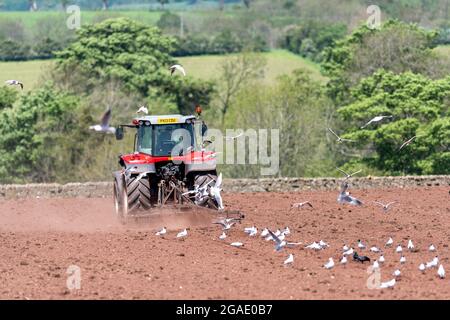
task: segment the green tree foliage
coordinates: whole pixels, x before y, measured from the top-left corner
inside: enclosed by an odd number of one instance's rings
[[[0,148],[2,155],[0,162],[0,182],[5,183],[31,181],[35,182],[54,181],[68,181],[79,178],[77,170],[83,162],[83,151],[88,148],[93,148],[95,144],[91,144],[87,141],[95,142],[88,138],[89,132],[83,126],[88,123],[92,123],[92,119],[86,111],[82,109],[79,99],[66,93],[54,89],[51,85],[47,84],[39,90],[26,94],[11,108],[3,109],[0,113]]]
[[[280,77],[275,85],[269,85],[252,83],[244,87],[232,104],[226,118],[226,128],[246,129],[280,129],[280,170],[279,175],[296,177],[303,176],[329,175],[329,169],[334,167],[333,158],[329,151],[326,139],[324,140],[331,103],[326,96],[324,88],[321,84],[313,80],[303,71],[297,70],[290,76]],[[234,165],[230,167],[224,166],[225,172],[232,177],[260,177],[260,165]]]
[[[380,68],[397,73],[408,72],[420,73],[435,78],[444,77],[448,72],[450,67],[444,59],[440,64],[439,57],[430,50],[434,47],[437,33],[433,31],[426,31],[415,25],[391,20],[382,25],[381,29],[369,29],[366,25],[362,26],[345,39],[337,42],[335,46],[325,50],[323,68],[324,74],[330,77],[329,88],[329,94],[337,104],[341,105],[348,102],[350,88],[355,85],[362,79],[372,74]]]
[[[390,174],[396,175],[403,174],[450,174],[450,77],[439,80],[432,80],[421,75],[410,73],[396,74],[382,70],[363,80],[352,91],[354,102],[337,110],[346,126],[347,133],[343,137],[357,140],[357,148],[362,151],[362,163]],[[359,128],[365,123],[372,118],[379,115],[390,115],[394,117],[377,124],[373,124],[363,129]],[[402,143],[413,136],[417,136],[414,142],[400,150]]]
[[[107,20],[95,25],[85,26],[79,30],[77,40],[66,49],[57,54],[57,68],[59,81],[80,92],[87,93],[91,92],[95,87],[111,81],[118,81],[122,83],[125,90],[139,93],[142,97],[155,96],[163,96],[177,104],[180,113],[191,112],[196,104],[200,103],[207,107],[209,103],[209,97],[213,90],[213,83],[194,79],[189,77],[181,78],[177,75],[171,76],[168,67],[176,62],[170,55],[175,45],[175,39],[162,35],[160,30],[125,18]]]
[[[0,89],[0,112],[5,109],[10,108],[12,108],[13,105],[16,100],[18,95],[17,91],[13,88],[9,88],[5,86],[1,86]]]

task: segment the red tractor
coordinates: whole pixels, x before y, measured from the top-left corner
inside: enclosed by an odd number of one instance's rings
[[[114,172],[114,200],[116,212],[121,222],[126,222],[128,217],[138,216],[142,213],[151,213],[151,209],[169,204],[191,204],[223,211],[223,206],[220,194],[221,186],[221,176],[217,177],[215,152],[206,150],[205,147],[212,142],[203,139],[207,128],[203,121],[194,116],[170,115],[162,116],[145,116],[134,119],[131,125],[120,125],[115,132],[118,141],[124,137],[124,127],[136,129],[134,143],[134,154],[119,155],[119,160],[122,170]]]

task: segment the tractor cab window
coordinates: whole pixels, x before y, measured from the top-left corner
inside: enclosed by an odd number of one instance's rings
[[[138,133],[138,140],[137,151],[151,155],[152,153],[152,137],[153,127],[151,126],[143,126],[139,128]]]

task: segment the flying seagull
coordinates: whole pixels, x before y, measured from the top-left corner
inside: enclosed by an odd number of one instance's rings
[[[23,91],[23,83],[17,80],[8,80],[4,82],[6,83],[4,84],[11,85],[16,85],[20,86]]]
[[[347,203],[353,205],[361,206],[363,203],[359,200],[356,198],[349,195],[349,192],[347,192],[348,186],[348,185],[344,180],[344,182],[341,186],[341,190],[338,196],[337,201],[342,204],[343,203]]]
[[[155,236],[156,235],[159,236],[163,235],[167,233],[167,231],[166,227],[163,227],[160,231],[156,232]]]
[[[236,223],[234,222],[229,222],[229,223],[224,220],[220,220],[220,221],[213,222],[213,224],[220,224],[223,228],[223,230],[228,230]]]
[[[275,235],[272,231],[268,230],[270,234],[276,243],[275,249],[276,251],[280,251],[286,244],[286,242],[285,241],[280,239],[277,235]]]
[[[363,170],[359,170],[350,174],[341,169],[336,167],[336,169],[343,173],[346,177],[346,180],[350,178],[354,175],[361,172]]]
[[[330,128],[327,129],[331,132],[331,133],[337,137],[337,140],[335,141],[340,142],[355,142],[355,140],[346,139],[342,138],[338,135]]]
[[[185,77],[186,75],[185,69],[180,65],[178,64],[174,64],[176,65],[172,65],[169,69],[171,71],[171,75],[173,75],[176,70],[180,71]]]
[[[225,139],[228,140],[233,140],[238,138],[243,135],[242,131],[241,133],[235,136],[225,136]]]
[[[101,132],[114,134],[116,129],[114,127],[110,127],[109,124],[109,123],[111,119],[111,108],[109,107],[104,113],[101,118],[101,124],[93,125],[88,128],[97,132]]]
[[[306,246],[305,248],[310,249],[317,250],[321,250],[324,248],[318,243],[314,242],[311,244]]]
[[[388,116],[380,115],[382,116],[377,116],[373,118],[363,126],[360,128],[363,129],[372,123],[378,122],[386,118],[391,118],[394,116],[390,115],[392,116]]]
[[[407,140],[400,146],[399,150],[400,150],[404,147],[412,143],[414,140],[415,138],[416,140],[417,136],[413,136],[413,137]]]
[[[136,113],[141,113],[148,114],[148,108],[144,106],[141,106]]]
[[[374,203],[380,205],[385,213],[386,212],[389,210],[390,206],[391,206],[397,202],[397,201],[390,202],[386,204],[383,203],[378,201],[374,201]]]
[[[223,202],[222,198],[220,193],[222,189],[221,190],[222,178],[222,173],[220,173],[218,177],[214,186],[210,188],[210,193],[212,197],[216,200],[219,211],[224,209]]]
[[[305,202],[295,203],[290,207],[293,208],[302,208],[307,206],[311,208],[313,208],[312,204],[308,201],[303,201]]]

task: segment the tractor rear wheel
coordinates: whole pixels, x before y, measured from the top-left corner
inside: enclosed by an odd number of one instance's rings
[[[147,210],[151,208],[151,194],[150,183],[149,179],[145,177],[138,179],[137,180],[138,176],[132,176],[126,179],[126,192],[124,192],[124,196],[125,196],[123,208],[127,215],[135,212],[140,209]]]
[[[210,186],[210,187],[215,185],[217,179],[217,175],[210,173],[205,173],[203,174],[199,174],[195,176],[194,181],[194,186],[196,186],[199,188],[203,187],[206,185]],[[198,203],[197,204],[201,206],[210,207],[211,205],[209,200],[211,200],[209,198],[205,198]]]

